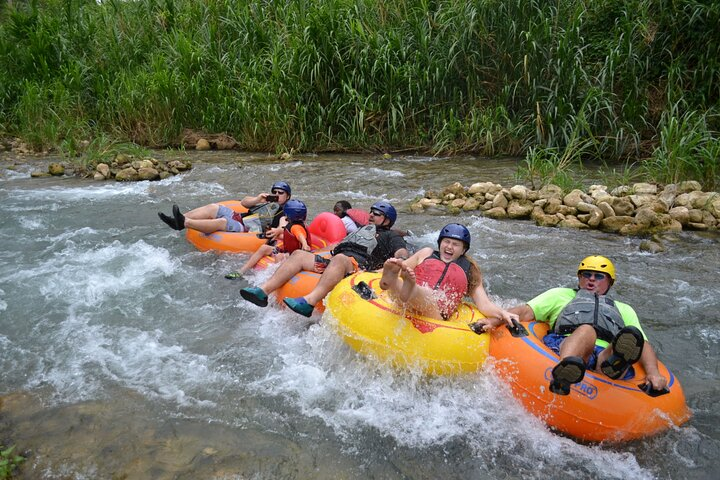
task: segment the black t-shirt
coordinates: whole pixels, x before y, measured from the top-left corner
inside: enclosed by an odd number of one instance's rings
[[[383,229],[379,229],[376,237],[378,244],[372,253],[365,269],[368,270],[375,270],[381,268],[386,260],[393,257],[396,251],[403,248],[408,248],[402,235],[393,230]]]

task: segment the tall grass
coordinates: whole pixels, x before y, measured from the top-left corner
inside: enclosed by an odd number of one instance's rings
[[[720,10],[718,3],[693,0],[559,0],[552,2],[537,0],[292,0],[205,0],[105,0],[36,0],[0,4],[0,126],[6,134],[22,136],[38,148],[82,145],[96,137],[107,136],[151,147],[176,144],[183,128],[229,133],[246,149],[270,151],[379,150],[412,148],[439,154],[466,152],[520,155],[545,151],[573,165],[590,156],[610,162],[647,159],[646,171],[659,174],[671,159],[658,153],[672,136],[664,128],[690,111],[704,120],[707,154],[711,156],[718,126],[717,108],[720,98]],[[682,175],[697,175],[703,168],[669,168]],[[672,106],[682,100],[682,113]]]

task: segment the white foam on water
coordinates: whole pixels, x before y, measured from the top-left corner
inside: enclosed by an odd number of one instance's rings
[[[399,177],[403,177],[406,175],[399,171],[395,170],[381,169],[382,168],[373,167],[368,169],[371,174],[375,176],[379,176],[381,178]]]
[[[47,365],[45,369],[29,379],[27,386],[31,389],[47,383],[54,388],[56,400],[63,402],[74,402],[103,397],[108,381],[120,384],[148,397],[177,403],[182,406],[192,406],[215,407],[213,401],[194,396],[188,392],[203,392],[208,383],[221,383],[226,381],[213,371],[206,356],[185,351],[182,346],[172,344],[160,330],[145,331],[127,327],[116,327],[94,323],[92,315],[71,313],[54,335],[52,346],[44,354]]]
[[[335,198],[342,199],[365,200],[371,200],[375,201],[377,195],[370,195],[360,191],[346,190],[336,192]],[[363,207],[357,206],[353,205],[354,208],[365,208]]]
[[[154,278],[168,276],[180,267],[180,262],[171,256],[168,250],[149,245],[143,240],[139,240],[132,244],[126,246],[119,241],[115,241],[106,246],[97,246],[89,250],[71,241],[67,242],[63,249],[55,253],[55,260],[42,266],[45,282],[39,286],[40,293],[51,299],[66,301],[74,305],[80,304],[90,306],[103,302],[107,297],[141,289],[143,285],[151,282]]]
[[[377,361],[359,356],[352,351],[325,322],[326,318],[303,334],[285,337],[279,356],[265,377],[254,382],[250,387],[260,393],[285,397],[297,405],[303,415],[319,418],[352,448],[357,437],[364,438],[367,428],[376,430],[380,436],[393,438],[400,446],[415,449],[437,448],[458,441],[467,443],[483,463],[509,457],[514,462],[538,466],[530,470],[538,472],[537,478],[544,478],[549,472],[568,471],[589,471],[606,478],[652,478],[652,474],[640,466],[633,454],[613,451],[599,446],[586,446],[551,433],[542,422],[525,412],[507,392],[506,388],[489,371],[458,377],[428,377],[410,369],[399,371]],[[516,456],[511,451],[523,452]]]

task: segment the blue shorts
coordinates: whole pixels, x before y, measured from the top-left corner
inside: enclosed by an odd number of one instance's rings
[[[235,214],[233,210],[228,207],[224,205],[219,205],[217,213],[216,218],[225,218],[227,222],[225,230],[229,232],[247,232],[245,225],[234,218]]]
[[[559,355],[560,346],[562,342],[566,337],[566,336],[555,333],[549,333],[543,337],[543,343],[555,353]],[[598,355],[606,348],[596,345],[595,345],[594,349],[590,356],[589,360],[586,364],[587,369],[592,370],[596,370]],[[631,380],[635,375],[634,369],[631,365],[625,374],[621,379],[624,380]]]

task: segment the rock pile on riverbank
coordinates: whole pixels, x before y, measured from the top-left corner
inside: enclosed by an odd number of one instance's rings
[[[411,204],[411,212],[418,213],[434,209],[439,209],[455,214],[465,211],[479,211],[485,216],[497,219],[530,219],[540,226],[586,229],[595,229],[632,236],[681,231],[686,228],[696,230],[716,229],[720,223],[720,195],[716,192],[703,192],[700,184],[693,180],[661,187],[643,182],[610,190],[604,185],[591,185],[586,192],[577,189],[565,194],[558,185],[549,185],[534,191],[520,184],[509,188],[490,182],[479,182],[466,187],[457,182],[444,188],[441,192],[427,192],[425,197]]]
[[[73,173],[87,176],[99,181],[106,180],[127,181],[161,180],[191,169],[193,164],[189,161],[177,160],[160,160],[150,157],[138,159],[131,155],[123,154],[117,154],[111,163],[98,163],[93,171],[78,171],[73,168]],[[61,176],[66,174],[65,166],[60,163],[54,162],[49,164],[47,172],[35,171],[30,175],[34,177],[53,176]]]

